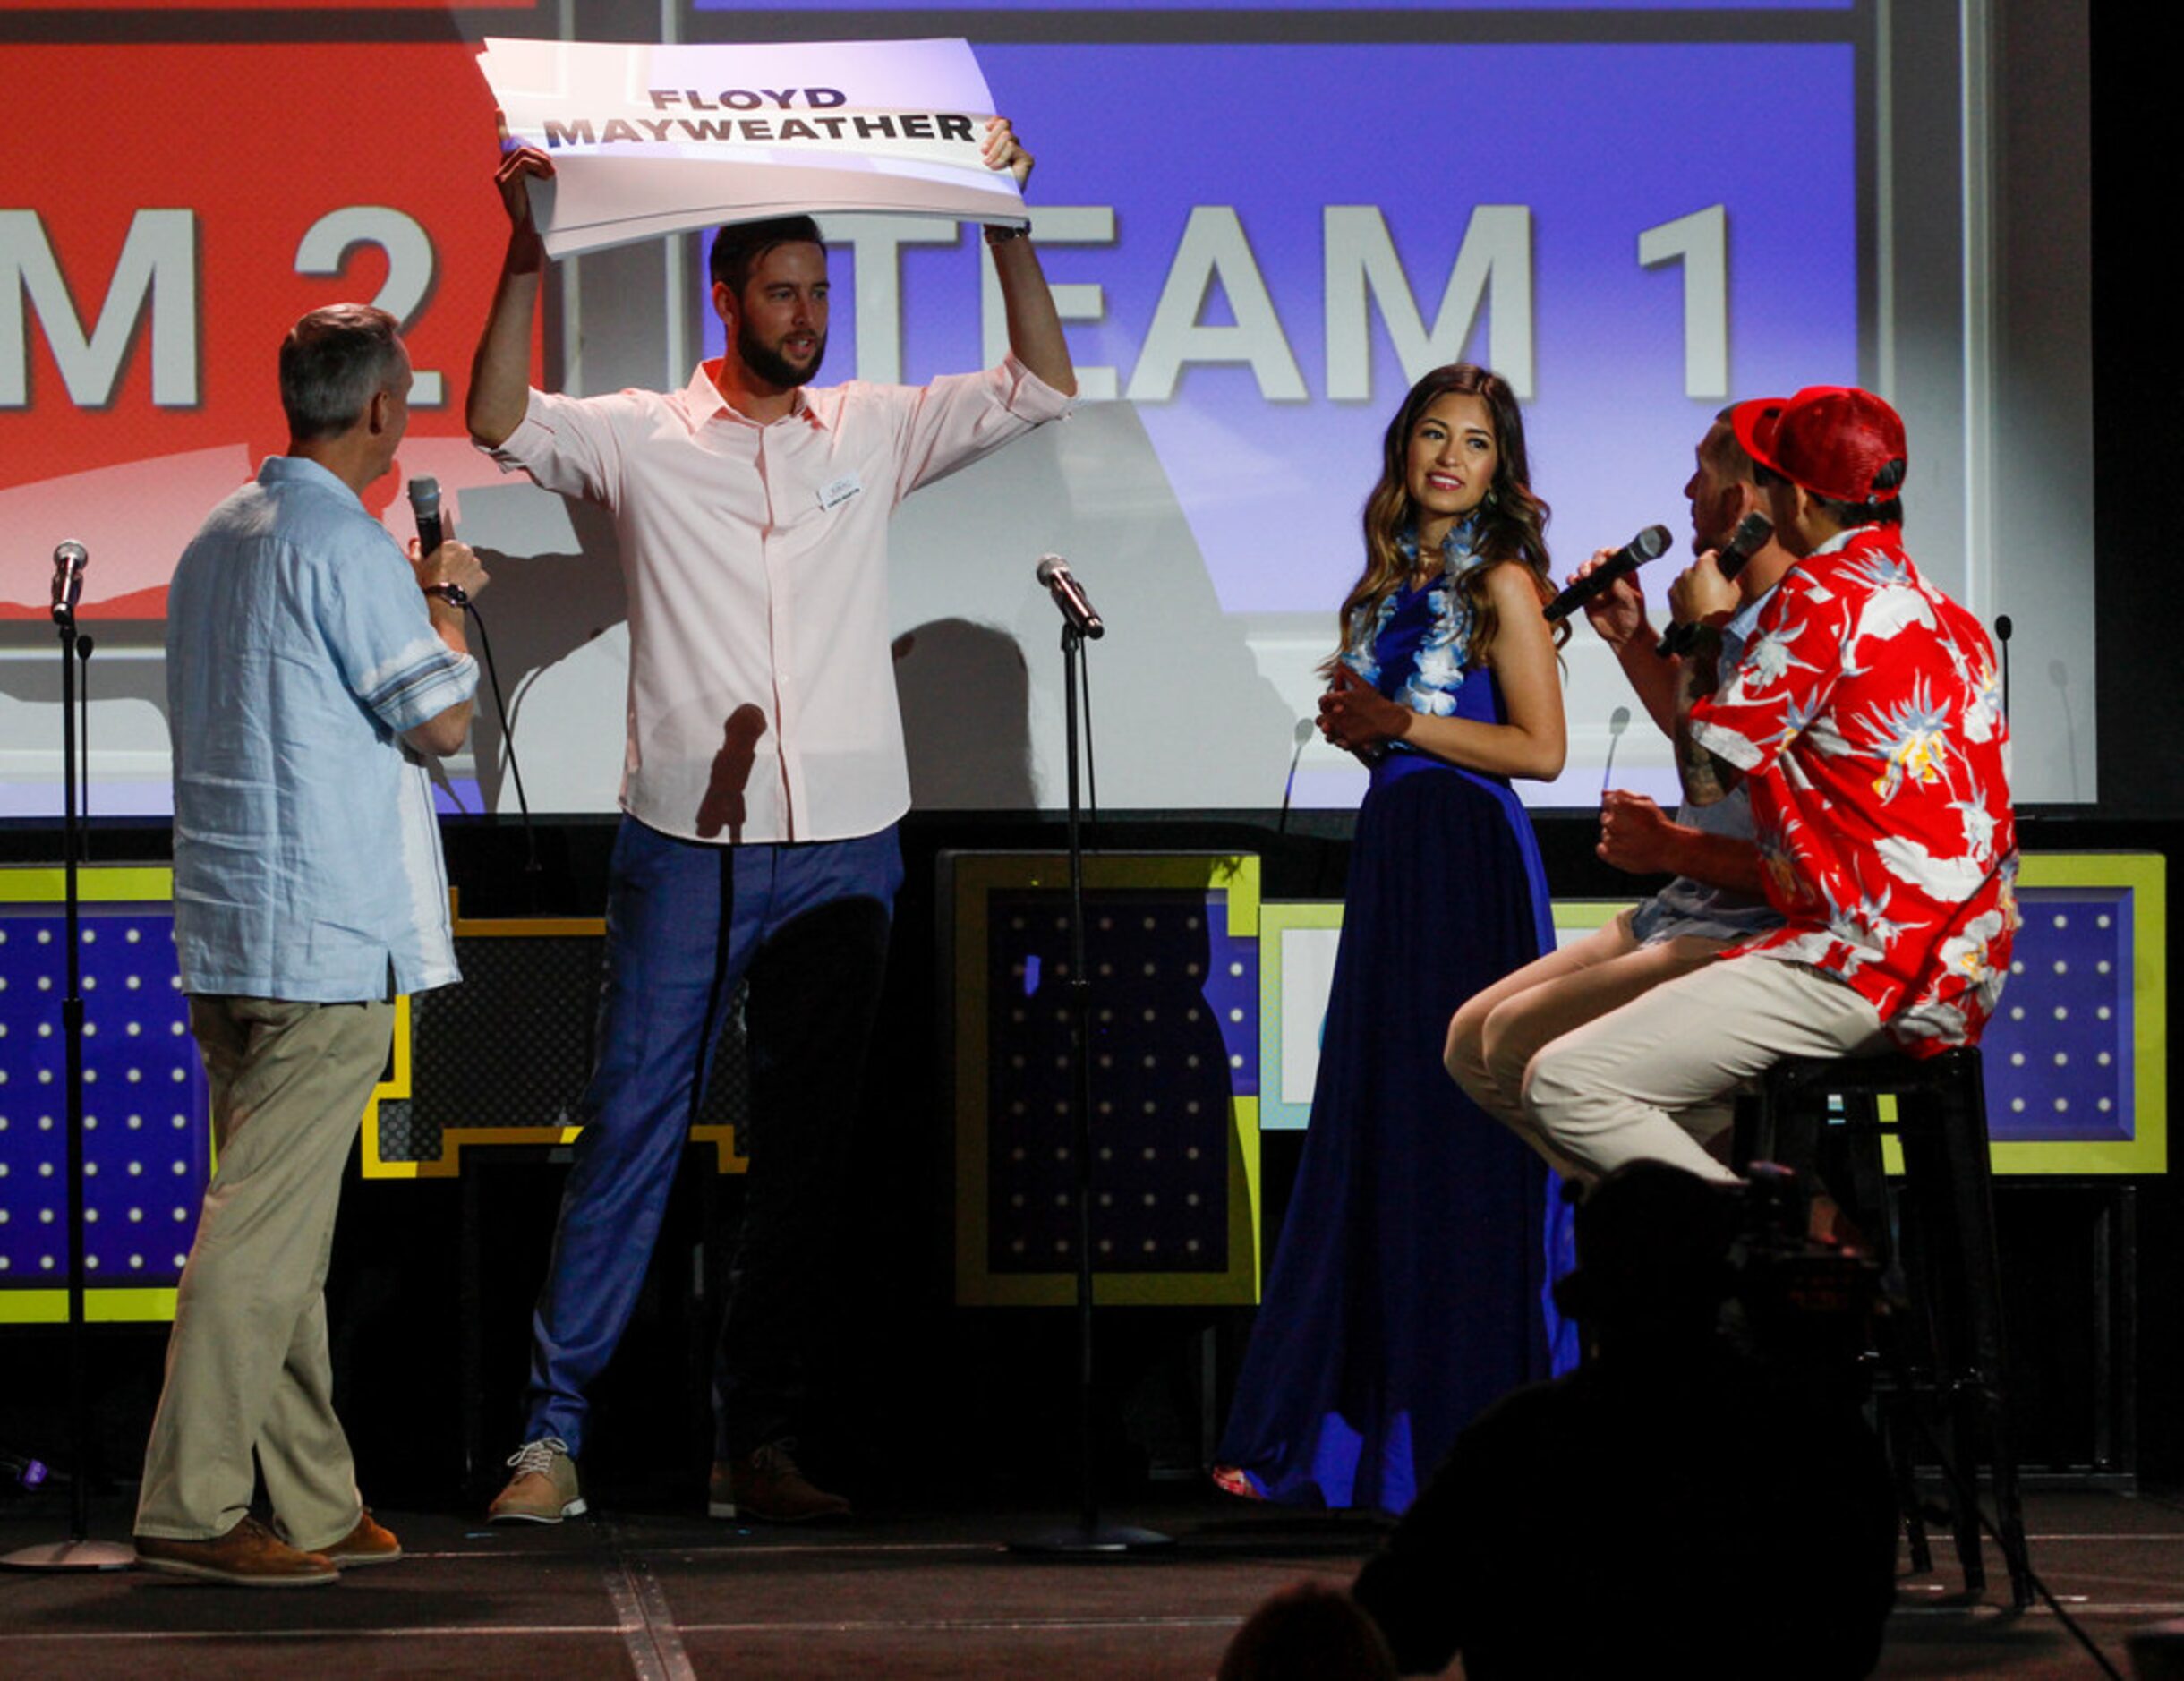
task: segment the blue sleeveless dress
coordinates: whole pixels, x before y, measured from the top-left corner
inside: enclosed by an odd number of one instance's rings
[[[1262,1498],[1291,1504],[1403,1511],[1469,1420],[1513,1387],[1547,1374],[1551,1328],[1543,1319],[1548,1176],[1537,1157],[1460,1092],[1440,1060],[1449,1020],[1465,998],[1537,956],[1553,940],[1545,879],[1529,819],[1507,782],[1399,749],[1376,764],[1358,821],[1310,1126],[1295,1186],[1217,1457]],[[1383,695],[1403,697],[1439,640],[1432,587],[1398,593],[1362,663]],[[1480,666],[1447,683],[1436,711],[1496,723],[1506,719],[1491,672]]]

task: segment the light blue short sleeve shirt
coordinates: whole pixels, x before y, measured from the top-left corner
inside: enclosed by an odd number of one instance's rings
[[[167,603],[166,665],[175,773],[175,917],[184,990],[309,1002],[348,1002],[428,990],[457,980],[439,840],[424,761],[401,736],[475,691],[475,661],[450,651],[434,629],[407,558],[344,482],[316,462],[282,456],[214,510],[175,567]]]
[[[1778,926],[1783,918],[1763,898],[1755,898],[1680,875],[1637,908],[1632,932],[1642,946],[1683,936],[1697,936],[1730,942]],[[1684,805],[1676,821],[1708,832],[1756,843],[1756,828],[1748,790],[1740,781],[1723,800],[1706,806]],[[1767,597],[1744,604],[1724,627],[1719,668],[1724,674],[1736,669]]]

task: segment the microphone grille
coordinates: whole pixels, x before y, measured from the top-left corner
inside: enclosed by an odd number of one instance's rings
[[[1041,558],[1037,565],[1036,573],[1037,581],[1043,585],[1051,585],[1056,574],[1067,574],[1068,564],[1060,555],[1049,554]]]
[[[411,479],[408,485],[408,498],[414,508],[436,508],[440,499],[440,490],[435,476],[417,476]]]
[[[1644,529],[1634,540],[1632,547],[1643,559],[1650,560],[1658,558],[1668,549],[1673,539],[1667,525],[1656,524]]]

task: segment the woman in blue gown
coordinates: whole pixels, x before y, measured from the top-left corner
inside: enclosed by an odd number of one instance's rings
[[[1364,507],[1366,567],[1342,610],[1343,648],[1328,661],[1320,731],[1368,763],[1372,779],[1358,819],[1312,1111],[1295,1187],[1217,1458],[1215,1480],[1233,1493],[1287,1503],[1402,1512],[1471,1417],[1513,1387],[1543,1374],[1543,1169],[1505,1129],[1490,1125],[1450,1080],[1441,1062],[1446,1024],[1465,997],[1538,955],[1551,941],[1545,883],[1530,823],[1507,779],[1555,777],[1564,763],[1565,733],[1556,644],[1540,608],[1552,595],[1543,529],[1548,509],[1531,492],[1520,413],[1506,380],[1468,363],[1432,371],[1412,390],[1386,434],[1382,477]]]

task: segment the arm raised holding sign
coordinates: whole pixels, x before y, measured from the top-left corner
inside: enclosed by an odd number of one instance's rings
[[[494,180],[512,223],[509,242],[489,319],[474,355],[465,419],[472,436],[481,445],[491,448],[505,441],[524,416],[527,397],[531,337],[545,253],[532,218],[526,181],[552,177],[553,163],[536,148],[522,147],[505,154]]]
[[[1063,394],[1074,396],[1077,388],[1072,363],[1052,295],[1029,239],[1023,231],[989,226],[985,233],[1002,292],[1011,353],[1046,384]],[[990,120],[981,149],[990,167],[1011,170],[1021,189],[1027,184],[1035,162],[1018,140],[1008,119],[997,116]]]

